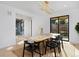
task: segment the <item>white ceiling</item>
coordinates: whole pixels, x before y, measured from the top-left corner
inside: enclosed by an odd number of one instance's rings
[[[43,13],[45,12],[41,11],[40,6],[41,1],[0,1],[0,4],[4,4],[17,8],[31,13],[37,14],[41,15],[39,14],[45,14]],[[69,1],[71,2],[67,1],[51,1],[50,0],[49,5],[52,9],[52,13],[55,11],[63,9],[74,6],[75,2],[77,4],[79,4],[79,2],[76,1],[76,2]]]

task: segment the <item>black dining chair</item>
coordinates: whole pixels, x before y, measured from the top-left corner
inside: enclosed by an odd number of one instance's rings
[[[25,50],[29,51],[30,53],[31,51],[32,57],[34,56],[34,52],[38,53],[40,56],[41,58],[40,48],[39,44],[41,44],[39,42],[29,43],[28,41],[24,41],[24,45],[23,52],[23,58],[24,56]],[[28,44],[28,46],[25,45]],[[38,51],[37,52],[37,50],[38,50]]]
[[[54,53],[56,58],[56,47],[58,47],[57,43],[56,43],[52,41],[47,41],[46,44],[45,51],[45,55],[46,53],[47,47],[49,47],[51,51],[51,49],[54,49]]]
[[[60,44],[62,44],[62,49],[64,46],[63,47],[63,42],[62,38],[64,38],[60,35],[58,35],[58,37],[57,35],[55,39],[52,38],[52,41],[56,42],[58,45],[60,50]]]
[[[56,43],[57,43],[58,47],[59,54],[61,51],[61,47],[60,43],[61,45],[60,41],[61,43],[61,38],[59,34],[58,37],[57,35],[55,39],[52,38],[52,41]]]
[[[61,39],[60,41],[61,37],[59,35],[55,38],[50,38],[50,40],[47,40],[45,50],[45,55],[46,53],[47,47],[49,47],[51,49],[49,50],[54,49],[54,52],[56,58],[56,48],[59,48],[57,49],[60,54],[61,50],[60,43]]]

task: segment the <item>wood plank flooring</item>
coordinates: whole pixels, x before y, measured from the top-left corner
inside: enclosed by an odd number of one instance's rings
[[[0,57],[22,57],[23,49],[23,42],[19,42],[18,44],[4,49],[0,49]],[[57,57],[77,57],[78,56],[79,58],[79,44],[76,44],[74,45],[68,42],[64,42],[64,49],[61,48],[61,52],[60,55],[57,51]],[[48,51],[50,50],[48,49],[47,53],[42,56],[43,57],[54,57],[53,49],[52,51]],[[31,57],[31,53],[30,53],[26,51],[25,53],[25,57]],[[38,57],[40,56],[36,53],[34,53],[34,57]]]

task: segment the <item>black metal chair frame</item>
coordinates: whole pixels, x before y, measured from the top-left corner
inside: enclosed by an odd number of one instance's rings
[[[25,50],[27,50],[28,47],[30,47],[29,52],[31,52],[32,53],[32,58],[34,56],[34,52],[38,53],[40,55],[40,58],[42,54],[41,55],[40,44],[41,42],[28,43],[27,41],[24,41],[23,56],[24,57],[24,52],[25,52]],[[28,44],[29,46],[26,47],[25,45]],[[38,51],[36,51],[38,49]],[[35,46],[37,46],[35,47]],[[43,41],[42,42],[43,42]],[[31,50],[30,49],[31,49]],[[39,51],[39,52],[38,52]]]
[[[54,49],[54,52],[56,58],[56,48],[58,48],[58,52],[60,53],[61,52],[60,41],[62,42],[62,47],[63,49],[63,44],[62,37],[58,36],[55,38],[50,38],[50,41],[49,39],[48,44],[46,41],[45,53],[46,54],[47,47],[50,47],[50,51],[52,49]]]
[[[49,41],[47,43],[46,41],[45,53],[46,54],[47,47],[49,47],[51,49],[49,50],[54,49],[54,53],[56,58],[56,49],[57,45],[56,47],[55,44],[53,42]]]

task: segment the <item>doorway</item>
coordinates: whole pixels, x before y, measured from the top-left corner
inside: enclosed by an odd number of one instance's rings
[[[24,38],[27,38],[32,36],[32,18],[29,16],[22,15],[20,14],[16,14],[16,42],[17,44],[24,41]]]
[[[69,41],[69,15],[65,15],[63,16],[51,17],[50,20],[50,33],[58,33],[62,35],[63,37],[64,42],[65,41]]]

